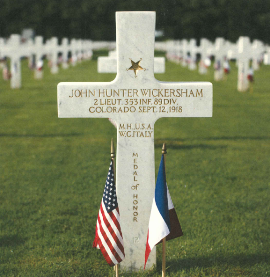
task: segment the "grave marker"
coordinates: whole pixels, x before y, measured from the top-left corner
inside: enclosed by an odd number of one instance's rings
[[[42,61],[43,56],[45,53],[43,43],[43,37],[41,36],[36,36],[35,39],[35,60],[36,66],[35,64],[34,78],[37,79],[42,79],[43,77],[43,59]]]
[[[48,51],[50,54],[51,70],[50,70],[52,74],[57,74],[59,72],[58,63],[58,39],[57,37],[53,37],[49,40],[48,45]]]
[[[16,34],[14,34],[10,36],[10,38],[5,46],[1,52],[3,57],[9,57],[10,59],[10,69],[11,75],[10,82],[10,86],[12,89],[17,88],[21,88],[21,58],[24,54],[25,49],[21,47],[20,48],[21,40],[21,36]]]
[[[259,64],[262,59],[262,56],[264,52],[265,48],[263,42],[262,42],[258,40],[254,40],[252,44],[252,50],[253,54],[252,59],[252,64],[253,70],[259,70]]]
[[[72,39],[71,42],[71,62],[72,66],[75,66],[77,63],[78,58],[77,55],[77,41],[76,39]]]
[[[28,56],[28,66],[30,69],[34,69],[35,65],[35,59],[34,42],[32,38],[29,39],[23,43],[23,47],[26,48],[25,55],[26,56]]]
[[[238,43],[238,91],[243,92],[248,90],[249,86],[249,82],[247,76],[248,76],[249,64],[250,59],[252,58],[252,54],[250,41],[249,37],[240,37]]]
[[[208,39],[204,38],[203,37],[200,41],[200,52],[201,56],[199,66],[199,73],[202,74],[207,74],[207,67],[208,67],[206,59],[208,58],[207,53],[207,51],[210,47],[210,43]]]
[[[214,77],[215,81],[219,81],[223,79],[223,66],[224,58],[226,54],[225,46],[225,42],[224,38],[216,38],[215,43],[214,56],[215,54],[215,61],[214,68],[215,66]]]
[[[63,118],[113,118],[117,123],[117,150],[116,173],[117,194],[120,211],[120,217],[126,257],[120,266],[126,270],[138,270],[144,266],[144,258],[149,219],[155,186],[154,133],[154,122],[161,117],[212,117],[212,84],[207,82],[159,82],[154,77],[154,56],[155,12],[116,12],[117,61],[117,77],[111,82],[80,82],[62,83],[58,84],[58,117]],[[154,249],[150,255],[147,265],[148,269],[157,262]],[[138,71],[138,60],[143,70]],[[133,66],[133,70],[126,70]],[[130,58],[136,65],[132,64]]]
[[[62,53],[62,67],[63,69],[67,69],[69,67],[68,62],[68,55],[69,49],[68,40],[67,38],[63,38],[62,41],[61,47]]]
[[[182,42],[182,66],[185,67],[187,66],[188,54],[187,56],[188,48],[188,41],[185,39],[183,39]]]
[[[195,70],[197,68],[196,59],[197,50],[196,41],[195,39],[191,39],[189,43],[189,47],[190,59],[189,64],[188,66],[190,70]]]

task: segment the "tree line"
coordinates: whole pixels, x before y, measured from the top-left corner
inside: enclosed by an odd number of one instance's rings
[[[33,28],[36,34],[48,38],[55,36],[59,37],[78,38],[97,40],[115,40],[115,11],[156,11],[156,29],[163,31],[164,35],[158,39],[162,40],[171,39],[194,38],[199,39],[203,37],[213,40],[217,37],[223,37],[228,40],[235,42],[239,36],[248,36],[252,39],[259,39],[266,43],[270,43],[270,30],[269,26],[270,18],[270,0],[38,0],[0,0],[0,37],[7,37],[13,33],[21,33],[22,29],[27,28]]]

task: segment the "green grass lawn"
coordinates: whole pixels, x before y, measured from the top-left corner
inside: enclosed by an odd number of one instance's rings
[[[98,74],[96,59],[62,71],[52,76],[46,66],[43,80],[36,80],[23,61],[22,89],[10,90],[8,82],[0,81],[0,112],[1,116],[0,141],[0,276],[114,276],[113,269],[108,266],[100,251],[92,248],[96,221],[110,159],[110,141],[112,137],[116,140],[116,130],[107,119],[58,119],[56,85],[62,81],[112,81],[116,74]],[[270,207],[269,203],[270,181],[269,175],[270,161],[270,66],[264,66],[255,73],[254,94],[237,92],[237,70],[234,65],[227,81],[214,82],[212,69],[204,76],[168,61],[165,74],[157,74],[156,79],[164,81],[209,81],[213,83],[214,97],[213,118],[164,118],[157,121],[155,131],[156,173],[160,160],[162,143],[167,142],[167,180],[171,195],[185,236],[167,243],[167,276],[270,276]],[[130,274],[120,274],[120,276],[161,276],[161,245],[157,249],[157,266],[153,270]]]

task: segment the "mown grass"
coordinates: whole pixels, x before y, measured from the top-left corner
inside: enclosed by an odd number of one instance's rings
[[[97,67],[95,59],[61,71],[56,75],[51,75],[46,66],[43,80],[35,80],[24,62],[23,67],[23,87],[19,90],[11,90],[6,82],[0,81],[1,128],[0,133],[0,179],[0,276],[114,276],[113,268],[108,267],[99,250],[92,249],[96,220],[110,158],[110,138],[116,139],[116,130],[107,119],[57,119],[56,84],[61,81],[112,81],[116,74],[97,74]],[[155,75],[160,81],[213,81],[214,97],[213,118],[166,118],[158,120],[155,127],[156,172],[160,159],[162,142],[166,142],[168,147],[167,164],[167,179],[174,204],[184,232],[184,237],[167,243],[167,276],[269,276],[270,242],[269,204],[270,128],[269,120],[270,102],[269,80],[270,66],[264,66],[256,73],[253,93],[239,93],[236,89],[237,70],[234,65],[227,81],[214,82],[212,69],[205,77],[170,62],[166,63],[166,73]],[[157,266],[153,270],[130,274],[124,273],[120,276],[161,276],[161,249],[158,245]]]

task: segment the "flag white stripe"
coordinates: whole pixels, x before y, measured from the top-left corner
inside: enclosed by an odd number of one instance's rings
[[[96,224],[97,228],[97,232],[99,230],[98,219]],[[96,245],[97,250],[98,249],[100,249],[100,247],[98,243]]]
[[[121,244],[124,246],[123,242],[123,238],[122,237],[119,229],[114,226],[116,225],[114,223],[113,226],[114,227],[117,229],[114,229],[115,232]],[[117,219],[117,220],[120,226],[120,215],[117,211],[116,209],[112,211],[114,212],[113,213]]]
[[[168,205],[168,209],[170,210],[174,208],[174,206],[169,192],[168,187],[166,182],[167,192]]]
[[[101,220],[101,224],[102,226],[104,231],[111,242],[113,247],[116,251],[122,260],[124,259],[124,256],[122,252],[117,245],[114,239],[108,229],[103,220],[103,215],[102,217],[101,211],[99,216]],[[105,210],[104,213],[105,214],[106,214]]]
[[[123,245],[123,239],[118,229],[115,225],[113,221],[109,215],[107,214],[105,205],[104,204],[102,200],[102,207],[105,215],[112,228],[117,236],[121,244]],[[119,214],[114,209],[113,213],[116,217],[120,225],[119,217]]]
[[[115,258],[106,242],[105,241],[101,232],[100,233],[99,223],[97,223],[98,225],[98,231],[99,237],[102,243],[102,244],[106,250],[107,253],[114,264],[118,264],[118,262]]]
[[[162,239],[167,236],[170,232],[168,227],[166,223],[160,213],[158,209],[156,204],[155,199],[153,201],[150,218],[149,225],[149,235],[148,242],[151,249]]]

